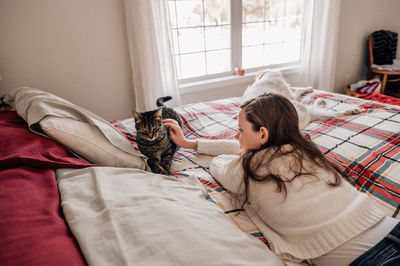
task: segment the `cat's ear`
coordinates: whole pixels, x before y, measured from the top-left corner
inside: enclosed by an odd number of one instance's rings
[[[156,119],[157,119],[161,120],[162,118],[162,112],[163,108],[162,107],[158,109],[155,113],[153,117]]]
[[[140,123],[142,121],[142,117],[141,114],[133,110],[132,111],[133,116],[135,120],[136,125],[137,124]]]

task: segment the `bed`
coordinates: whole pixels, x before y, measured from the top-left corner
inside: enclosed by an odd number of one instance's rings
[[[107,121],[57,96],[32,88],[19,88],[8,95],[8,103],[16,110],[0,111],[0,218],[0,260],[3,265],[236,265],[282,265],[281,261],[268,249],[268,239],[264,237],[244,211],[238,212],[229,193],[209,174],[208,167],[212,157],[181,148],[175,153],[170,177],[149,173],[135,143],[135,128],[133,119]],[[362,107],[362,114],[315,121],[306,127],[306,132],[329,160],[336,164],[349,178],[356,188],[374,198],[389,216],[399,217],[400,204],[400,106],[320,91],[315,91],[302,99],[305,104],[311,104],[319,97],[325,98],[329,108],[339,110],[354,106]],[[224,99],[181,106],[175,109],[182,116],[184,133],[187,138],[228,139],[234,138],[241,97]]]

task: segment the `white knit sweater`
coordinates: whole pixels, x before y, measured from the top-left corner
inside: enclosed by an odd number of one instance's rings
[[[329,186],[326,181],[333,180],[333,174],[317,166],[310,160],[306,160],[303,165],[306,169],[315,171],[317,178],[303,175],[298,177],[291,182],[286,182],[287,194],[286,200],[283,192],[279,193],[275,182],[271,181],[258,182],[249,180],[249,200],[251,204],[246,206],[246,210],[252,220],[268,240],[273,251],[282,258],[298,261],[318,257],[332,250],[376,224],[384,217],[384,212],[380,209],[372,198],[368,197],[365,193],[359,192],[351,185],[344,180],[340,186]],[[198,140],[197,152],[214,155],[221,154],[213,159],[210,165],[210,173],[228,190],[235,193],[240,193],[244,192],[243,177],[243,170],[240,159],[238,141],[220,141]],[[289,178],[293,177],[294,173],[291,169],[295,163],[295,159],[290,155],[286,155],[271,162],[270,172]],[[265,162],[272,152],[272,148],[256,154]],[[261,167],[262,174],[267,174],[265,167]],[[290,145],[285,145],[282,149],[291,149]]]

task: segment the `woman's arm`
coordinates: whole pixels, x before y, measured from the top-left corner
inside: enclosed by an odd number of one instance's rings
[[[189,140],[184,137],[182,130],[179,125],[178,122],[172,119],[163,119],[163,125],[168,127],[170,131],[170,135],[175,144],[181,147],[186,148],[197,150],[198,152],[210,155],[231,154],[239,154],[240,150],[240,146],[238,142],[233,140],[209,140],[203,139],[193,140]]]
[[[239,155],[227,155],[230,154],[239,154],[240,150],[240,146],[237,141],[229,140],[210,140],[200,139],[196,141],[194,140],[187,140],[184,136],[182,130],[179,125],[178,122],[172,119],[163,119],[163,125],[168,127],[170,131],[170,135],[175,144],[181,147],[197,150],[199,153],[203,153],[211,155],[225,154],[215,157],[210,164],[210,174],[215,178],[228,190],[235,193],[240,193],[244,191],[244,186],[242,185],[243,171],[241,164]]]
[[[214,158],[211,163],[209,169],[212,176],[216,179],[228,190],[235,193],[244,193],[243,174],[243,169],[241,163],[240,157],[237,155],[221,155]]]
[[[199,139],[197,142],[197,152],[202,153],[210,155],[233,154],[238,155],[240,152],[240,146],[238,141],[234,140],[213,140]]]

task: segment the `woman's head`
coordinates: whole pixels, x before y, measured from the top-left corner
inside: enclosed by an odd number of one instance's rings
[[[240,106],[242,109],[239,114],[239,132],[236,137],[245,151],[242,155],[242,166],[244,170],[244,180],[246,198],[243,204],[248,200],[248,194],[249,180],[251,179],[256,181],[273,180],[277,183],[277,191],[282,191],[286,192],[285,180],[292,180],[302,175],[314,175],[303,168],[303,164],[304,158],[312,161],[317,165],[335,174],[335,180],[327,182],[333,186],[341,184],[341,175],[337,168],[326,159],[318,148],[310,139],[306,139],[300,132],[299,127],[299,118],[295,107],[288,99],[282,96],[275,94],[266,93],[259,96],[244,103]],[[283,178],[279,173],[273,174],[268,169],[275,159],[289,155],[296,159],[298,163],[293,165],[294,176],[287,176]],[[275,147],[274,152],[270,157],[266,158],[258,156],[258,160],[264,160],[253,162],[256,154],[270,147]],[[292,148],[288,151],[281,150],[281,145],[289,144]]]
[[[246,150],[256,150],[262,148],[273,146],[279,146],[293,142],[295,138],[301,135],[298,126],[299,122],[297,112],[292,103],[285,97],[275,94],[266,93],[259,96],[244,103],[239,107],[243,108],[239,114],[239,132],[236,137],[240,142],[242,147]],[[248,132],[251,128],[252,132]]]

